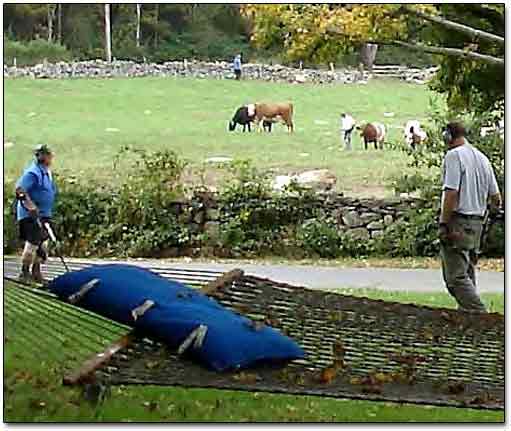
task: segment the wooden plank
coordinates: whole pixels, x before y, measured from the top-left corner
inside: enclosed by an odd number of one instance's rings
[[[90,379],[92,373],[93,373],[108,362],[112,357],[112,356],[132,343],[135,338],[135,329],[126,334],[106,348],[106,350],[95,355],[91,358],[85,361],[78,369],[63,377],[63,385],[74,385],[83,383]]]
[[[237,279],[241,278],[245,273],[239,269],[235,269],[228,272],[213,280],[206,285],[200,289],[201,293],[208,295],[212,294],[213,292],[217,290],[221,287],[227,284],[231,283]]]

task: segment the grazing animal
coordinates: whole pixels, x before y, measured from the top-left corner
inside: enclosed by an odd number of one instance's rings
[[[258,126],[260,132],[261,130],[261,123],[266,120],[267,121],[277,121],[278,117],[280,117],[281,121],[286,124],[289,132],[293,132],[294,128],[293,119],[292,121],[293,113],[293,107],[292,103],[255,103],[255,122]]]
[[[404,131],[405,142],[414,150],[427,138],[426,132],[422,130],[419,121],[415,120],[411,120],[406,123]]]
[[[380,123],[374,123],[369,123],[361,127],[356,128],[362,131],[360,135],[364,142],[364,149],[367,150],[368,148],[368,144],[372,142],[374,143],[375,149],[378,149],[378,144],[381,150],[383,146],[385,138],[386,130],[384,125]]]
[[[249,115],[249,108],[246,106],[242,106],[238,108],[229,124],[229,131],[234,131],[239,123],[239,125],[243,126],[243,132],[245,132],[247,125],[249,133],[251,130],[251,123],[255,120],[255,115]]]
[[[243,106],[237,109],[232,119],[229,123],[228,131],[234,131],[239,123],[243,127],[243,132],[245,132],[247,127],[249,132],[251,132],[251,124],[255,119],[255,105],[249,105],[247,106]],[[272,128],[273,121],[264,119],[263,122],[263,127],[265,131],[271,132]]]

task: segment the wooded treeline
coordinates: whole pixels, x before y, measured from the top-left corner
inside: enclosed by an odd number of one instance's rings
[[[66,59],[111,58],[156,61],[190,58],[214,60],[230,60],[236,54],[242,51],[244,60],[275,61],[289,64],[326,65],[331,62],[337,66],[362,64],[370,70],[372,62],[415,65],[440,64],[441,68],[432,88],[446,94],[450,108],[484,112],[503,102],[505,77],[504,59],[505,9],[503,4],[246,4],[65,4],[49,3],[45,4],[4,4],[4,63],[33,64],[42,60],[55,61]]]
[[[194,57],[209,58],[230,57],[237,51],[249,49],[249,30],[246,19],[241,15],[238,6],[229,4],[157,4],[139,3],[137,4],[109,4],[111,33],[112,55],[117,58],[131,58],[139,60],[143,57],[156,61],[172,58]],[[106,58],[105,29],[105,13],[107,9],[104,4],[58,4],[4,4],[4,37],[12,41],[27,42],[38,39],[61,44],[77,59]]]
[[[280,47],[259,47],[251,40],[254,36],[254,24],[247,12],[250,6],[227,4],[157,4],[137,3],[133,4],[110,4],[110,35],[112,56],[119,59],[162,61],[186,58],[215,59],[230,59],[236,52],[243,52],[245,60],[259,60],[265,62],[293,62],[283,54]],[[13,40],[26,45],[31,41],[38,41],[27,57],[34,57],[33,62],[71,57],[79,59],[108,58],[108,52],[105,36],[105,13],[107,9],[104,4],[8,4],[4,5],[4,36],[8,43],[4,62],[11,62],[17,49],[23,51],[20,45],[12,45]],[[430,55],[421,53],[410,54],[405,48],[385,47],[379,49],[377,61],[381,64],[431,65],[434,61]],[[335,64],[356,66],[361,61],[367,65],[364,48],[360,47],[356,52],[344,52],[335,59]],[[305,65],[318,65],[316,61],[312,57],[302,59]],[[23,53],[18,53],[18,64],[29,62],[29,58],[24,61]],[[66,49],[65,53],[58,49],[55,43]],[[40,55],[35,55],[34,51],[42,51]]]

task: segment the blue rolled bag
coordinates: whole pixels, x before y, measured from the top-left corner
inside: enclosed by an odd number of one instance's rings
[[[140,330],[145,335],[160,340],[172,348],[179,349],[180,353],[186,352],[211,369],[221,371],[248,367],[260,362],[282,362],[305,357],[305,352],[293,340],[268,326],[256,327],[252,321],[225,308],[212,299],[197,291],[178,282],[167,279],[146,269],[126,264],[93,265],[95,266],[66,273],[54,279],[48,286],[49,290],[64,300],[113,320]]]

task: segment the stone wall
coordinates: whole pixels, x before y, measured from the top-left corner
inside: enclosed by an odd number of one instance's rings
[[[232,65],[228,62],[180,61],[172,61],[159,64],[153,63],[138,63],[131,61],[114,61],[110,63],[102,60],[91,60],[91,61],[47,63],[28,67],[20,67],[4,65],[4,78],[28,77],[38,79],[94,78],[139,77],[155,76],[162,77],[184,77],[226,79],[233,79]],[[340,69],[331,71],[315,69],[300,69],[279,65],[272,65],[249,63],[243,65],[243,79],[296,83],[311,83],[320,84],[365,82],[372,77],[366,72],[362,73],[356,70]],[[414,69],[400,68],[396,71],[392,69],[392,77],[409,81],[427,81],[437,70],[433,68],[425,69]],[[379,71],[377,76],[382,75]]]
[[[303,205],[309,205],[313,207],[321,207],[332,219],[338,229],[354,239],[367,240],[371,238],[375,239],[383,235],[385,229],[401,218],[407,210],[424,205],[424,201],[412,198],[380,199],[361,199],[346,197],[341,194],[327,194],[317,194],[317,199]],[[200,205],[195,204],[193,212],[187,211],[185,203],[179,212],[184,215],[188,214],[182,220],[193,225],[191,231],[207,233],[209,237],[213,242],[221,230],[223,224],[229,220],[212,194],[207,194],[205,199],[201,199]],[[265,204],[261,201],[261,207],[266,208]]]

